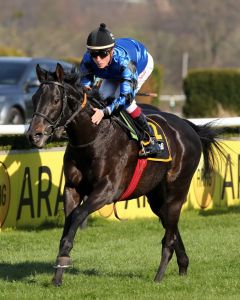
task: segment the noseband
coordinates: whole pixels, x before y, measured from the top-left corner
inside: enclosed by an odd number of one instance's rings
[[[68,98],[70,98],[78,102],[79,104],[79,101],[71,95],[67,95],[66,89],[65,85],[60,83],[56,81],[42,81],[40,87],[41,85],[46,84],[50,85],[50,84],[59,86],[63,88],[64,93],[63,100],[62,98],[63,103],[61,111],[59,115],[55,121],[52,121],[49,117],[45,115],[40,112],[34,112],[32,116],[33,118],[35,115],[41,117],[47,121],[50,125],[45,129],[44,135],[48,135],[48,136],[52,135],[55,130],[61,127],[65,129],[69,123],[73,120],[78,113],[83,110],[86,105],[87,101],[87,97],[85,92],[84,94],[84,98],[82,103],[78,108],[68,119],[65,123],[64,125],[60,126],[60,123],[65,110],[67,106],[67,102]],[[48,133],[48,128],[52,129],[51,133]]]

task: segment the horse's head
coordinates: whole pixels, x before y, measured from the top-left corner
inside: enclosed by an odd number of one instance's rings
[[[73,118],[82,108],[83,94],[80,89],[78,89],[74,86],[76,79],[76,75],[74,80],[70,80],[70,74],[65,74],[61,65],[57,64],[55,72],[50,72],[43,69],[38,65],[36,67],[37,76],[41,84],[37,91],[32,98],[34,111],[30,126],[27,135],[29,140],[32,145],[38,148],[42,148],[45,144],[48,138],[53,135],[54,131],[59,128],[67,125]]]

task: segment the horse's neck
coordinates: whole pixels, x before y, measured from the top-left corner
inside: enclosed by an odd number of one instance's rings
[[[104,144],[108,144],[112,142],[117,143],[118,141],[120,145],[127,143],[128,139],[126,133],[125,135],[121,127],[115,123],[113,124],[110,119],[104,119],[97,125],[93,124],[91,118],[94,113],[91,105],[89,101],[88,101],[86,106],[83,111],[78,114],[74,121],[70,123],[67,129],[68,136],[71,144],[76,145],[94,145],[94,142]]]
[[[91,117],[93,113],[89,108],[78,114],[80,115],[72,122],[69,125],[67,129],[68,136],[71,144],[78,145],[93,143],[92,142],[97,139],[100,139],[106,135],[109,120],[106,124],[106,120],[100,121],[102,122],[98,125],[93,124],[91,120]]]

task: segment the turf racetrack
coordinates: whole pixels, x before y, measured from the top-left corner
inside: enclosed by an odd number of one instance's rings
[[[64,275],[63,287],[57,288],[51,285],[53,270],[52,266],[55,260],[62,229],[56,226],[50,226],[39,229],[17,230],[9,229],[0,233],[0,299],[121,299],[226,299],[240,299],[240,207],[215,211],[189,211],[182,214],[180,222],[180,229],[190,261],[188,277],[179,277],[175,255],[170,263],[162,283],[159,284],[152,282],[159,263],[161,240],[163,233],[163,229],[156,218],[131,221],[109,221],[99,218],[91,219],[87,228],[78,232],[72,253],[73,265]]]

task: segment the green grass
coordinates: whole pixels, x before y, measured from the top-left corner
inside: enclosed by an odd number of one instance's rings
[[[240,299],[240,208],[216,211],[208,211],[200,213],[199,211],[189,211],[182,214],[180,222],[180,228],[190,260],[189,272],[187,277],[179,277],[175,255],[170,263],[162,283],[158,284],[152,282],[159,263],[161,241],[164,231],[156,218],[131,221],[115,222],[97,218],[91,220],[87,229],[78,231],[72,253],[73,265],[65,272],[63,285],[59,289],[50,285],[53,272],[52,266],[55,260],[62,229],[57,227],[53,228],[18,230],[6,230],[0,233],[0,299],[159,299]]]

